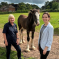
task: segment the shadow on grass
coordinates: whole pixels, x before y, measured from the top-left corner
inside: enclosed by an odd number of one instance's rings
[[[59,28],[55,28],[54,31],[54,35],[59,36]]]
[[[0,47],[0,59],[6,59],[6,48],[4,47]],[[10,59],[18,59],[17,56],[17,52],[15,51],[11,51],[10,57],[12,58]],[[27,58],[23,57],[23,54],[21,54],[21,58],[24,59],[36,59],[31,57],[29,58]]]

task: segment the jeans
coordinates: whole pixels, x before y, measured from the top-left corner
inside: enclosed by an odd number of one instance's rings
[[[21,50],[20,46],[15,43],[12,43],[12,44],[17,51],[17,53],[18,59],[21,59]],[[11,48],[11,44],[8,44],[8,46],[6,46],[6,55],[7,59],[10,59],[10,54]]]

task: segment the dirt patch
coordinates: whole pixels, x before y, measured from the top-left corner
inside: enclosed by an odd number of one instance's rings
[[[25,43],[19,46],[21,47],[21,50],[25,58],[28,58],[28,57],[35,57],[36,59],[39,59],[40,58],[40,54],[39,51],[37,50],[37,46],[38,46],[38,37],[39,37],[39,31],[35,32],[35,35],[34,35],[34,45],[36,47],[36,50],[35,51],[34,50],[32,50],[30,52],[26,52],[24,51],[26,49],[26,46],[27,46],[27,36],[26,36],[26,31],[24,31],[24,40],[25,40]],[[59,59],[59,36],[56,36],[56,34],[53,39],[52,48],[48,57],[47,59]],[[0,29],[0,47],[5,47],[5,45],[4,45],[4,39],[3,39],[2,29]],[[12,46],[12,48],[10,49],[15,50],[15,48]],[[29,43],[29,46],[31,42]],[[20,41],[20,39],[19,40]],[[20,38],[20,37],[19,37]],[[31,40],[30,40],[31,41]]]

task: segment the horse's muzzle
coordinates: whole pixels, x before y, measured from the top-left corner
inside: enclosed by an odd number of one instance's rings
[[[34,21],[35,26],[39,26],[41,24],[39,22],[35,23]]]
[[[38,27],[40,23],[38,19],[36,24]]]
[[[40,22],[38,20],[36,25],[39,26],[40,24]]]
[[[37,23],[37,26],[41,25],[39,24],[41,23]]]

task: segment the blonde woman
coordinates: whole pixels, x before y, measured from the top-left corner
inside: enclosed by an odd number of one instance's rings
[[[14,23],[15,19],[14,15],[10,14],[8,18],[8,20],[9,22],[4,25],[3,34],[5,44],[6,48],[6,55],[7,59],[10,59],[10,57],[11,45],[13,45],[17,51],[17,53],[18,59],[21,59],[21,47],[20,49],[18,41],[19,37],[18,39],[18,33],[16,24]]]
[[[53,39],[53,34],[54,30],[53,27],[49,21],[50,19],[50,14],[48,12],[44,12],[46,13],[43,13],[42,18],[44,23],[41,27],[39,36],[38,43],[38,49],[40,52],[40,59],[47,59],[47,55],[48,56],[51,49],[51,47]]]

